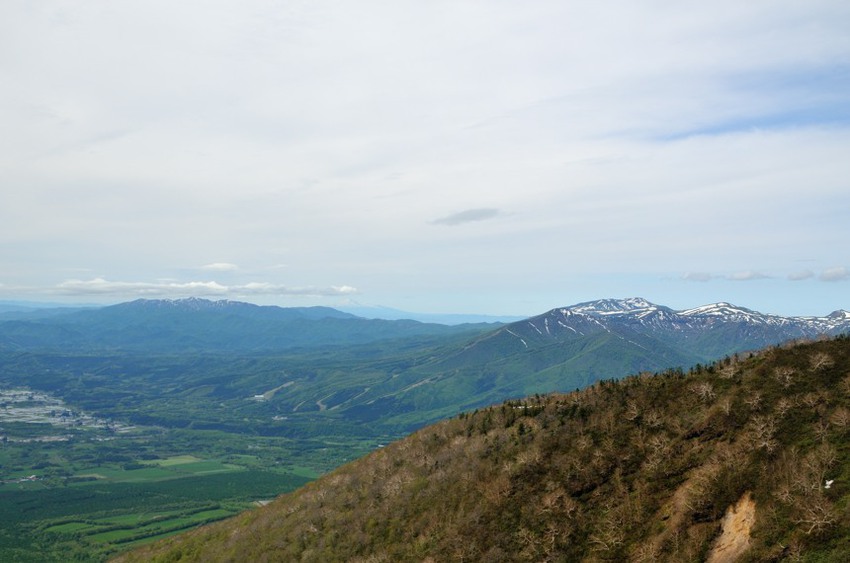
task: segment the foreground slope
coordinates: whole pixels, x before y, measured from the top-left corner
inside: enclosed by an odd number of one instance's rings
[[[537,396],[484,409],[433,425],[348,465],[264,507],[123,556],[122,561],[582,561],[771,561],[850,561],[850,361],[850,337],[833,340],[769,349],[746,358],[733,358],[685,374],[677,370],[600,383],[566,395]]]

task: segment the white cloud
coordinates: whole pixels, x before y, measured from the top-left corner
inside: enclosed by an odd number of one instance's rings
[[[96,278],[91,280],[67,280],[56,286],[55,290],[60,293],[70,295],[167,295],[171,294],[178,295],[222,295],[227,293],[228,288],[213,281],[205,282],[194,281],[190,282],[120,282],[110,281],[103,278]]]
[[[110,295],[118,297],[148,296],[237,296],[260,295],[285,296],[309,296],[318,297],[347,295],[357,293],[356,288],[349,286],[313,287],[293,287],[276,284],[252,282],[247,284],[226,286],[214,281],[202,281],[180,282],[171,281],[149,282],[121,282],[111,281],[101,278],[97,278],[90,280],[67,280],[49,291],[69,295]]]
[[[313,296],[317,297],[324,296],[336,296],[353,294],[358,293],[356,288],[349,286],[311,287],[292,287],[276,284],[253,282],[248,284],[232,286],[229,289],[231,294],[238,295],[293,295]]]
[[[706,282],[711,280],[714,276],[712,274],[705,272],[688,272],[682,276],[682,279],[686,281],[702,282]]]
[[[756,280],[769,279],[770,276],[764,274],[756,271],[743,271],[730,274],[725,278],[732,281],[751,281]]]
[[[689,281],[705,282],[715,279],[723,279],[731,281],[749,281],[769,279],[773,277],[757,271],[747,270],[724,275],[717,275],[704,272],[689,272],[683,275],[682,279]],[[825,269],[818,277],[822,281],[841,281],[850,279],[850,270],[843,267]],[[802,270],[787,274],[786,279],[790,281],[801,281],[814,278],[815,274],[809,270]]]
[[[832,268],[822,271],[819,277],[820,280],[828,282],[843,281],[850,279],[850,270],[843,267],[835,267],[837,268]]]
[[[239,268],[237,265],[230,263],[211,263],[201,267],[201,270],[219,272],[233,272],[239,270]]]
[[[802,271],[793,272],[787,275],[788,280],[793,281],[800,281],[810,279],[816,275],[812,271],[808,270],[800,270]]]

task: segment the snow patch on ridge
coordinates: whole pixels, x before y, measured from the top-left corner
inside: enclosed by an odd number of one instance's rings
[[[850,330],[850,312],[843,310],[834,311],[825,317],[787,317],[762,313],[726,302],[720,302],[678,311],[654,304],[640,297],[622,299],[605,299],[583,303],[554,310],[549,314],[559,313],[565,322],[558,321],[559,325],[573,324],[571,317],[578,315],[601,326],[607,330],[607,320],[635,322],[641,325],[658,329],[693,330],[707,323],[729,322],[744,323],[749,325],[785,329],[798,329],[809,336],[845,330]]]

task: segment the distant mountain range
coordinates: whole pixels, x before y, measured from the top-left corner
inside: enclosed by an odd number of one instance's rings
[[[377,341],[416,338],[423,339],[487,329],[492,325],[473,326],[467,325],[450,326],[406,320],[391,321],[376,319],[366,319],[328,307],[307,307],[285,308],[273,306],[262,306],[236,301],[187,298],[183,299],[138,300],[100,308],[70,309],[40,309],[33,311],[6,311],[6,322],[0,322],[0,348],[23,350],[60,351],[139,351],[161,353],[268,353],[321,347],[362,345]]]
[[[838,310],[825,317],[785,317],[760,313],[749,309],[722,302],[680,311],[652,303],[642,298],[629,298],[592,301],[557,309],[505,327],[496,333],[501,335],[506,343],[514,338],[513,348],[545,345],[552,342],[567,342],[601,333],[615,334],[625,341],[635,337],[658,339],[657,349],[672,346],[686,353],[708,359],[728,353],[799,338],[814,338],[820,335],[833,335],[850,331],[850,312]],[[639,347],[647,343],[631,342]]]
[[[811,339],[850,332],[850,313],[839,309],[826,317],[785,317],[764,314],[726,303],[718,303],[681,311],[651,303],[641,298],[598,300],[555,309],[534,317],[502,326],[484,333],[445,353],[432,368],[438,375],[428,384],[433,387],[414,390],[443,396],[437,391],[441,386],[454,387],[461,378],[470,389],[463,397],[475,399],[462,403],[464,409],[533,393],[570,390],[584,387],[602,379],[647,371],[656,371],[678,366],[685,368],[734,354],[798,339]]]
[[[23,349],[56,347],[69,350],[81,347],[122,349],[159,348],[195,350],[262,351],[333,345],[356,345],[387,339],[479,332],[486,335],[472,348],[495,341],[501,348],[500,354],[539,348],[555,343],[567,343],[604,333],[613,334],[628,342],[631,337],[655,339],[658,351],[671,345],[685,353],[708,358],[738,350],[794,339],[838,334],[850,330],[850,313],[840,309],[824,317],[787,317],[765,314],[723,302],[679,311],[638,298],[604,299],[553,309],[543,314],[505,324],[491,321],[497,317],[436,315],[431,318],[449,319],[446,323],[416,321],[409,318],[385,319],[369,318],[327,307],[293,307],[261,306],[237,301],[188,298],[139,300],[106,307],[36,308],[6,303],[0,313],[0,346]],[[460,318],[490,322],[456,323]],[[405,313],[395,310],[394,315],[399,317]]]
[[[347,305],[338,308],[343,311],[361,317],[371,319],[400,320],[404,319],[430,323],[453,325],[475,323],[508,323],[523,320],[525,316],[515,315],[491,315],[447,313],[417,313],[386,307],[380,307],[356,305]]]
[[[353,424],[385,425],[389,432],[416,427],[462,411],[529,394],[580,389],[601,379],[705,363],[730,355],[788,341],[850,332],[850,314],[839,310],[825,317],[780,317],[722,303],[678,311],[637,298],[592,301],[554,309],[541,315],[505,325],[477,324],[450,326],[406,320],[365,319],[327,307],[283,308],[202,299],[140,300],[98,309],[85,309],[35,319],[0,321],[0,360],[12,353],[44,361],[45,354],[84,355],[89,363],[102,356],[104,366],[127,365],[121,371],[124,383],[133,375],[156,396],[157,374],[165,361],[175,375],[169,382],[192,400],[237,401],[285,385],[285,391],[254,407],[259,417],[268,408],[279,414],[330,413]],[[65,385],[54,365],[51,372],[53,392]],[[189,424],[189,420],[155,419],[156,424]],[[215,358],[214,367],[204,366],[193,358]],[[264,357],[262,366],[239,359]],[[119,383],[104,380],[104,393]],[[95,411],[104,405],[91,403],[86,406]],[[179,409],[168,416],[189,416]],[[213,368],[219,379],[209,379]],[[69,371],[66,381],[77,381]],[[37,377],[28,384],[38,387]]]

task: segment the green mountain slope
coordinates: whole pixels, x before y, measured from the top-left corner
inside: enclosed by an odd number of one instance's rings
[[[850,561],[850,338],[768,349],[745,359],[732,358],[685,374],[679,371],[602,381],[582,391],[507,402],[433,425],[341,468],[267,506],[124,555],[120,561],[725,561]]]
[[[184,354],[215,353],[262,354],[323,347],[362,345],[380,341],[439,337],[481,332],[493,328],[489,324],[449,326],[405,320],[390,321],[362,318],[327,307],[285,308],[227,301],[212,301],[200,299],[140,300],[102,308],[74,311],[43,318],[0,322],[0,350],[76,353],[125,353]]]
[[[0,326],[0,385],[25,386],[54,393],[83,409],[115,419],[170,428],[204,428],[236,433],[303,437],[331,424],[347,435],[370,439],[401,435],[456,413],[535,393],[574,390],[609,376],[693,365],[754,346],[777,342],[794,323],[767,321],[750,310],[734,309],[731,318],[711,317],[696,324],[693,316],[684,316],[641,300],[606,300],[560,309],[510,325],[431,325],[417,322],[368,320],[322,307],[282,309],[235,302],[190,299],[173,301],[139,301],[98,309],[78,311],[37,321],[8,321]],[[741,314],[763,320],[747,323],[733,316]]]

